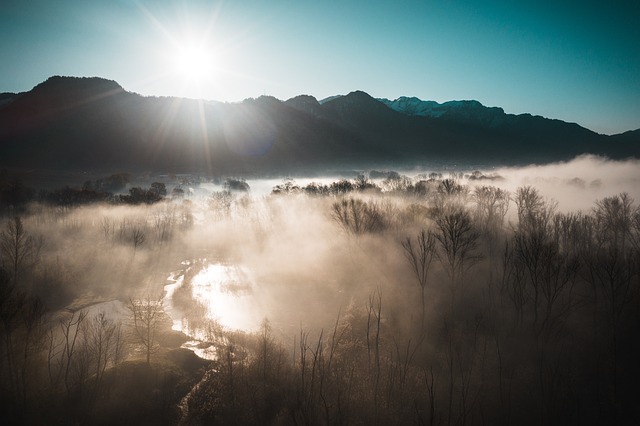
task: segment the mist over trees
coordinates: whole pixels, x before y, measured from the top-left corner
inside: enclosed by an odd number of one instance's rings
[[[212,374],[189,399],[191,418],[203,422],[339,424],[363,423],[488,424],[622,424],[634,421],[638,413],[634,403],[638,345],[633,337],[638,325],[638,282],[637,246],[632,249],[629,241],[638,239],[640,211],[626,193],[604,198],[588,212],[558,213],[555,202],[544,198],[534,186],[519,187],[513,194],[491,186],[466,187],[452,179],[431,181],[428,194],[416,196],[414,184],[405,186],[401,197],[396,190],[391,207],[380,208],[378,191],[359,196],[355,186],[331,203],[329,217],[349,239],[353,238],[358,251],[375,250],[374,239],[396,239],[404,261],[396,256],[393,277],[403,277],[402,282],[384,283],[384,290],[369,286],[369,297],[349,305],[346,311],[338,310],[335,324],[315,333],[302,327],[292,346],[272,341],[270,368],[265,367],[265,348],[250,350],[239,340],[226,345],[229,356],[216,360],[220,374]],[[288,181],[274,189],[274,195],[300,198],[321,192],[333,200],[332,190],[317,191],[318,184],[295,188],[295,183]],[[366,226],[372,211],[378,212],[387,227]],[[623,321],[625,365],[621,370],[619,346]],[[419,217],[413,216],[417,203],[424,207]],[[264,328],[258,340],[264,343],[269,330]],[[220,402],[213,407],[201,408],[212,399]],[[510,207],[514,209],[513,220],[505,220]],[[287,350],[293,361],[285,363]]]
[[[588,209],[563,209],[533,184],[507,189],[481,174],[425,174],[411,178],[398,173],[367,174],[350,179],[302,184],[287,179],[262,198],[252,195],[243,179],[231,179],[207,197],[170,197],[166,187],[154,184],[147,190],[162,198],[137,204],[104,202],[63,206],[39,202],[5,214],[0,225],[0,383],[3,420],[27,424],[83,423],[88,424],[420,424],[431,425],[520,424],[632,424],[640,419],[637,403],[640,350],[640,207],[630,194],[618,191],[599,198]],[[223,328],[195,296],[194,290],[209,261],[243,264],[250,272],[265,320],[252,331]],[[181,345],[191,338],[172,330],[172,319],[198,330],[198,345],[213,350],[212,360],[201,360]],[[172,300],[162,296],[169,275],[175,287]],[[240,282],[227,283],[227,291],[247,291]],[[183,317],[168,318],[169,300]]]

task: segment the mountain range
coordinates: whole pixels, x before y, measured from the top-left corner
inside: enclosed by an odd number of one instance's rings
[[[169,97],[146,97],[127,91],[116,82],[96,77],[86,78],[54,76],[25,93],[0,93],[0,166],[68,170],[110,170],[230,173],[287,173],[349,168],[418,166],[435,162],[513,165],[565,160],[587,153],[615,158],[640,157],[640,129],[612,136],[602,135],[572,123],[525,114],[507,114],[501,108],[484,106],[475,100],[441,103],[405,97],[394,100],[376,99],[361,90],[319,101],[311,96],[303,95],[284,101],[266,95],[236,103],[226,103]]]

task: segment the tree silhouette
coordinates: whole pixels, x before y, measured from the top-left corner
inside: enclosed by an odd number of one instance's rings
[[[27,233],[20,217],[16,216],[8,222],[5,230],[0,235],[0,252],[5,263],[12,276],[13,285],[18,285],[19,276],[23,268],[36,262],[40,250],[41,242],[37,241]]]
[[[434,234],[430,231],[422,230],[416,238],[416,243],[414,244],[411,238],[407,237],[402,243],[404,254],[410,264],[413,273],[421,290],[421,302],[422,306],[421,327],[424,327],[425,311],[425,292],[429,270],[435,253],[435,244],[436,240]]]
[[[348,198],[333,203],[332,208],[332,218],[348,232],[357,235],[368,233],[380,232],[386,228],[384,217],[377,204],[373,202],[366,202],[362,200],[353,198]]]
[[[156,352],[158,348],[156,334],[159,327],[164,318],[163,299],[162,295],[155,297],[149,295],[142,299],[135,300],[130,297],[128,307],[130,312],[132,321],[132,329],[134,340],[143,347],[146,357],[146,362],[150,363],[151,354]]]
[[[453,309],[459,288],[462,284],[463,274],[481,258],[476,252],[479,234],[475,228],[470,215],[463,207],[454,205],[440,212],[435,218],[436,228],[435,237],[439,244],[440,249],[437,254],[450,279],[451,307]]]

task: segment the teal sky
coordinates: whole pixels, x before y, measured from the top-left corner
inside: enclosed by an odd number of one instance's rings
[[[229,0],[225,1],[43,0],[22,1],[4,0],[0,6],[0,92],[24,92],[53,75],[98,76],[118,81],[125,89],[145,95],[181,96],[234,102],[266,94],[285,100],[299,94],[310,94],[319,99],[360,89],[375,97],[413,96],[436,101],[475,99],[486,105],[503,107],[507,113],[530,113],[577,123],[598,132],[609,134],[640,128],[640,1],[490,1],[437,1]],[[188,49],[208,60],[181,59]]]

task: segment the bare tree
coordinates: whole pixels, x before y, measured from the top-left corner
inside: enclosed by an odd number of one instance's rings
[[[83,374],[85,371],[85,367],[80,365],[78,353],[80,353],[79,347],[83,344],[82,340],[84,337],[82,333],[84,322],[87,316],[86,311],[80,311],[76,316],[75,312],[69,319],[60,321],[60,327],[64,337],[63,342],[61,366],[63,374],[65,388],[68,394],[73,389],[74,385],[80,382],[84,379]],[[72,374],[75,370],[79,373],[74,382]]]
[[[172,232],[175,225],[176,219],[175,206],[166,206],[160,210],[155,212],[153,216],[153,225],[154,225],[156,241],[161,243],[167,241],[171,238]]]
[[[630,240],[633,246],[637,252],[640,252],[640,205],[634,211],[631,218],[631,225]]]
[[[620,333],[627,308],[638,293],[636,282],[639,278],[637,238],[638,234],[638,210],[633,208],[633,201],[626,193],[596,201],[593,227],[590,234],[589,246],[583,251],[584,263],[588,272],[587,277],[592,286],[596,304],[598,295],[602,295],[606,329],[608,336],[608,346],[610,354],[610,380],[614,405],[619,402],[619,389]]]
[[[44,336],[42,324],[45,311],[44,306],[39,298],[32,296],[21,290],[11,282],[9,275],[4,269],[0,268],[0,340],[2,344],[0,348],[0,391],[5,391],[22,400],[22,406],[26,404],[31,378],[35,370],[34,363]],[[1,389],[4,385],[8,385],[8,389]]]
[[[13,283],[17,285],[19,275],[24,268],[36,262],[42,244],[27,233],[20,217],[16,216],[8,222],[5,230],[0,235],[0,252],[4,261],[12,275]]]
[[[518,222],[514,234],[514,249],[516,266],[525,270],[530,284],[533,290],[534,324],[537,324],[542,293],[542,286],[545,275],[545,270],[548,266],[549,256],[553,256],[555,249],[551,236],[553,236],[552,223],[557,203],[545,200],[536,189],[530,186],[518,188],[515,197],[515,202],[518,209]]]
[[[385,229],[386,225],[383,214],[378,205],[372,202],[366,202],[362,200],[353,198],[348,198],[333,203],[332,208],[332,218],[348,232],[357,235],[368,233],[379,232]]]
[[[536,188],[529,186],[517,188],[515,195],[514,201],[517,207],[518,221],[517,229],[522,232],[547,232],[549,223],[552,218],[557,206],[557,202],[545,200]]]
[[[477,225],[482,232],[489,233],[494,232],[501,227],[509,207],[510,201],[510,195],[508,191],[498,188],[490,186],[482,186],[475,189],[472,196],[476,206],[474,213],[474,219]]]
[[[95,385],[97,389],[105,370],[115,351],[117,325],[106,316],[104,312],[102,312],[93,317],[89,327],[89,347],[93,363],[95,376]]]
[[[436,240],[434,234],[430,231],[422,230],[416,238],[416,244],[413,243],[411,238],[407,237],[402,243],[404,254],[409,262],[413,272],[421,291],[422,316],[421,317],[421,328],[424,327],[425,313],[425,291],[427,283],[428,274],[435,252],[435,244]]]
[[[440,251],[437,252],[438,257],[443,265],[450,279],[450,286],[452,309],[455,303],[455,298],[462,281],[463,275],[470,267],[480,260],[480,256],[476,253],[479,235],[473,224],[470,214],[462,206],[452,206],[439,214],[436,218],[436,230],[435,237],[440,244]]]
[[[163,299],[162,295],[155,297],[149,295],[144,298],[136,300],[130,298],[128,308],[131,314],[132,324],[133,339],[143,347],[146,355],[146,362],[150,363],[151,354],[156,352],[158,348],[156,340],[156,334],[157,330],[164,318]]]
[[[559,213],[555,214],[552,221],[553,231],[553,239],[559,250],[564,253],[579,257],[582,244],[583,244],[585,235],[583,234],[585,221],[592,219],[580,212],[578,213]]]
[[[458,208],[463,208],[467,203],[469,196],[469,189],[467,186],[460,184],[453,178],[448,178],[439,182],[433,199],[436,215],[442,214],[447,211]]]
[[[453,178],[448,178],[443,180],[442,180],[438,186],[437,191],[439,194],[447,196],[466,196],[468,193],[468,188],[460,184]]]
[[[131,238],[134,248],[134,252],[145,242],[146,238],[146,236],[144,230],[141,226],[134,226],[132,229],[131,234]]]
[[[105,241],[109,241],[112,239],[115,232],[115,224],[113,220],[105,216],[101,220],[100,225]]]
[[[628,242],[632,237],[633,222],[634,218],[633,199],[626,193],[622,193],[616,196],[608,197],[597,201],[594,210],[594,215],[603,239],[609,245],[614,246],[621,251],[625,251]]]
[[[213,215],[216,220],[220,220],[229,217],[231,213],[234,200],[234,195],[230,192],[232,191],[224,190],[222,191],[214,192],[208,200],[208,206]]]

